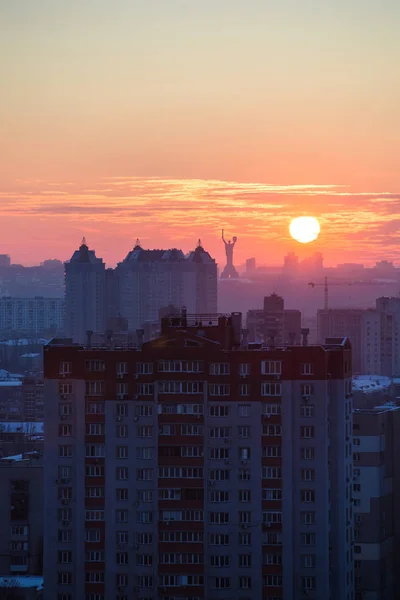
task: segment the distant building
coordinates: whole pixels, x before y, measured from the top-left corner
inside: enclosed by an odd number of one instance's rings
[[[119,294],[119,312],[128,322],[128,331],[134,331],[147,322],[158,322],[160,309],[171,304],[180,308],[184,306],[188,312],[200,314],[217,313],[217,266],[214,259],[204,249],[200,244],[186,256],[182,251],[175,248],[168,250],[144,250],[138,241],[134,248],[116,268],[116,275]]]
[[[289,252],[284,258],[284,264],[283,271],[284,269],[284,274],[289,277],[293,277],[297,275],[298,271],[299,263],[299,259],[297,255],[293,252]]]
[[[23,575],[42,575],[43,571],[43,458],[38,454],[33,452],[0,459],[0,487],[2,491],[0,495],[0,572],[3,576],[16,577]]]
[[[83,343],[87,335],[87,331],[104,332],[106,327],[106,287],[105,264],[101,258],[97,258],[94,251],[89,249],[84,238],[81,245],[73,255],[70,261],[65,263],[65,334],[76,342]]]
[[[5,335],[15,332],[25,335],[39,334],[43,335],[47,332],[51,332],[53,335],[64,332],[64,300],[60,298],[46,298],[42,297],[26,298],[4,297],[0,299],[0,331]]]
[[[362,336],[363,320],[365,311],[361,309],[336,308],[338,309],[320,309],[317,313],[317,339],[318,343],[325,343],[326,338],[348,337],[352,345],[353,361],[353,373],[358,373],[362,372]]]
[[[301,318],[301,311],[284,309],[284,299],[276,294],[273,294],[264,298],[264,308],[260,310],[248,310],[246,325],[248,332],[248,337],[249,341],[257,341],[263,343],[273,343],[279,346],[287,344],[300,344]]]
[[[400,518],[398,509],[400,486],[400,444],[398,432],[400,428],[400,408],[393,404],[353,410],[353,466],[352,489],[354,516],[354,564],[355,600],[370,598],[376,600],[395,600],[399,597],[400,535]]]
[[[0,268],[6,268],[10,267],[11,261],[10,256],[5,254],[0,254]]]
[[[362,334],[362,348],[363,352],[362,361],[362,371],[367,374],[377,374],[391,377],[400,375],[400,298],[393,297],[391,298],[381,297],[376,300],[376,308],[364,312]]]
[[[253,274],[256,270],[256,259],[254,258],[250,258],[246,260],[246,274]]]

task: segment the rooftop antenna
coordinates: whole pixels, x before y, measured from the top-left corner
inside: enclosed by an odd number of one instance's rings
[[[200,247],[201,247],[201,240],[199,237],[197,246]]]
[[[136,247],[140,247],[140,240],[141,239],[137,238],[135,244]]]
[[[85,246],[87,245],[86,240],[86,239],[84,236],[82,239],[81,245],[85,245]]]

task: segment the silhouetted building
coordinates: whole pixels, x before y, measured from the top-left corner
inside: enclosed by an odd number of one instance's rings
[[[22,298],[4,297],[0,299],[0,330],[5,334],[16,332],[27,335],[39,334],[43,335],[49,332],[53,335],[63,333],[64,329],[64,300],[60,298],[46,298],[40,297]]]
[[[284,258],[284,271],[285,275],[289,277],[293,277],[297,275],[298,272],[299,262],[298,256],[293,252],[289,252]]]
[[[10,256],[5,254],[1,254],[0,257],[0,268],[2,269],[10,267],[11,262],[10,257]]]
[[[204,249],[200,244],[186,256],[179,249],[161,250],[144,250],[137,241],[136,245],[123,262],[118,264],[116,271],[119,293],[119,312],[128,322],[128,329],[133,332],[147,322],[157,323],[159,316],[159,310],[170,304],[180,307],[185,306],[190,313],[217,313],[217,266],[214,259]]]
[[[294,346],[271,350],[241,344],[241,315],[188,315],[184,312],[162,320],[162,337],[131,350],[86,348],[78,346],[50,344],[45,349],[45,465],[45,521],[44,600],[54,600],[58,594],[70,594],[70,598],[113,598],[130,595],[161,600],[213,598],[229,591],[230,598],[306,598],[350,600],[354,589],[353,570],[351,349],[346,339],[328,346]]]
[[[247,316],[246,326],[248,330],[248,337],[249,341],[255,341],[267,344],[280,346],[288,344],[300,344],[301,316],[300,311],[294,310],[289,310],[284,308],[284,299],[276,294],[273,294],[264,298],[264,308],[261,310],[252,310],[248,311]]]
[[[86,340],[87,331],[104,332],[106,325],[106,311],[105,300],[106,296],[105,265],[101,258],[97,258],[94,251],[89,249],[84,238],[81,245],[73,255],[70,261],[65,263],[65,325],[66,335],[76,342],[82,343]]]
[[[336,308],[334,309],[320,309],[317,313],[317,339],[318,343],[324,343],[327,338],[344,337],[348,337],[352,345],[353,367],[353,372],[358,373],[363,372],[362,367],[362,336],[363,320],[365,311],[361,309]]]
[[[362,371],[367,374],[375,374],[392,377],[400,374],[400,298],[389,298],[381,297],[376,300],[376,308],[364,312],[363,328],[362,333],[362,348],[363,352],[362,361]]]
[[[246,260],[246,274],[253,274],[256,270],[256,259],[254,258],[250,258]]]

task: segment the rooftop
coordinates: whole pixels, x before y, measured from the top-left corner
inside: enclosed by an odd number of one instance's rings
[[[0,587],[11,587],[16,586],[22,588],[34,588],[38,591],[41,591],[43,588],[43,577],[25,575],[27,576],[8,576],[0,577]]]
[[[372,393],[386,390],[390,387],[392,383],[392,379],[388,377],[377,375],[358,375],[353,378],[353,391],[357,391],[368,394]]]

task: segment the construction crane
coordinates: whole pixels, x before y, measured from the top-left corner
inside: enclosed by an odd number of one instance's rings
[[[365,281],[354,281],[352,282],[339,282],[329,283],[329,286],[341,286],[364,285],[377,285],[381,286],[386,285],[398,285],[398,282],[385,282],[371,281],[373,282]],[[319,283],[309,282],[308,285],[313,288],[317,286],[324,286],[324,310],[328,310],[328,296],[329,290],[328,283],[328,279],[325,275],[324,283]]]

